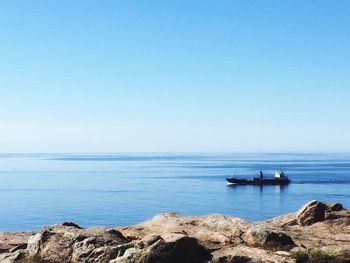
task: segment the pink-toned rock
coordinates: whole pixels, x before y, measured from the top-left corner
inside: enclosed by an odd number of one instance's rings
[[[248,230],[251,226],[251,224],[238,218],[234,218],[216,214],[207,216],[199,217],[182,216],[182,215],[170,213],[172,214],[163,214],[155,216],[152,220],[142,223],[133,227],[122,228],[118,228],[124,235],[132,239],[141,238],[152,233],[156,233],[160,235],[170,233],[178,233],[187,235],[198,239],[201,244],[210,249],[215,249],[219,248],[223,245],[241,244],[243,242],[241,238],[244,232]]]
[[[113,228],[100,227],[84,229],[71,222],[44,228],[39,233],[0,233],[0,263],[7,263],[96,263],[169,263],[176,262],[193,263],[271,262],[350,262],[350,212],[338,204],[327,204],[312,200],[297,212],[285,215],[263,222],[247,222],[237,218],[220,215],[211,215],[198,217],[184,216],[177,214],[161,214],[150,220],[134,226]]]

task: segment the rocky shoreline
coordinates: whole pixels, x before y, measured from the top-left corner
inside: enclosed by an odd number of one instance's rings
[[[177,214],[165,214],[157,215],[153,219],[134,226],[113,228],[97,227],[84,229],[73,223],[69,222],[43,228],[40,232],[0,233],[0,263],[50,263],[75,262],[144,263],[195,263],[210,262],[214,263],[275,262],[350,262],[350,211],[337,203],[324,203],[317,201],[311,201],[297,212],[260,222],[248,222],[238,218],[216,215],[211,215],[199,217],[190,217]]]

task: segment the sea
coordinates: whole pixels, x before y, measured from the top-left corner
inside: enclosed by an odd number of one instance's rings
[[[350,154],[281,154],[271,153],[267,154],[207,153],[116,153],[114,154],[0,154],[0,231],[18,231],[37,230],[46,225],[58,224],[67,221],[72,221],[83,227],[100,226],[116,226],[133,225],[152,218],[159,213],[173,212],[197,216],[218,213],[242,218],[251,221],[266,220],[282,214],[296,211],[305,203],[314,199],[326,202],[339,202],[350,209]],[[248,178],[258,175],[261,169],[266,176],[272,176],[277,170],[283,170],[292,182],[287,186],[227,186],[225,179],[233,174],[237,177]]]

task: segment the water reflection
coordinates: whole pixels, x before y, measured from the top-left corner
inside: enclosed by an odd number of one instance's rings
[[[281,193],[285,191],[288,187],[288,185],[276,185],[275,188],[275,192],[277,193]]]
[[[262,192],[264,191],[264,187],[266,191],[267,188],[269,193],[270,191],[271,193],[271,189],[274,189],[274,192],[279,194],[284,192],[288,187],[288,185],[245,185],[231,184],[226,186],[228,187],[226,188],[231,189],[247,188],[251,188],[254,190],[259,189],[261,193]]]

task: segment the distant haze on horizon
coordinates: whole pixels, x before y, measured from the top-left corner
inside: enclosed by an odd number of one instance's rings
[[[209,0],[187,1],[71,1],[67,0],[57,1],[15,1],[3,0],[0,4],[0,152],[256,152],[350,152],[350,1],[281,1]]]

